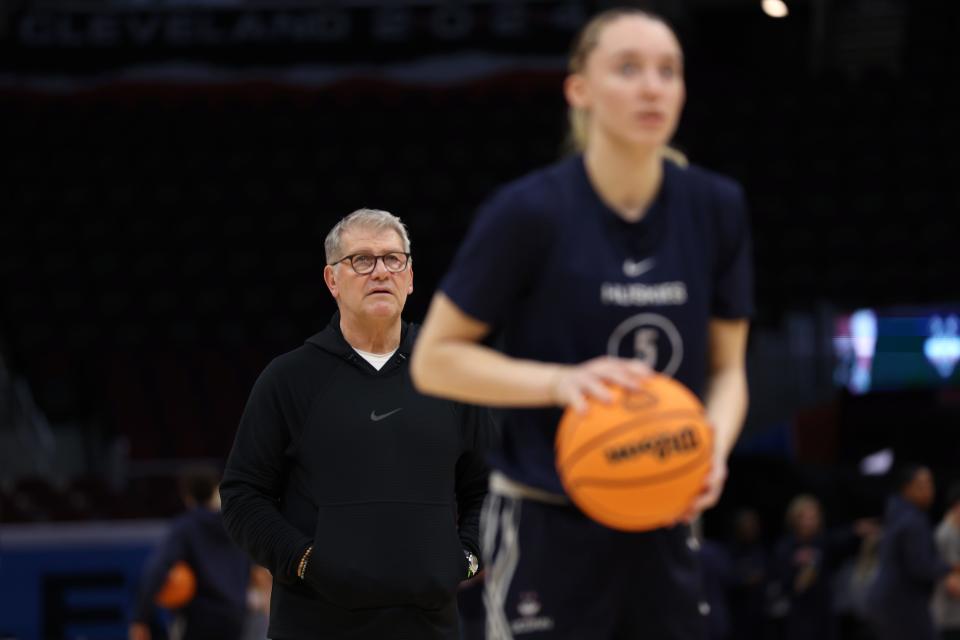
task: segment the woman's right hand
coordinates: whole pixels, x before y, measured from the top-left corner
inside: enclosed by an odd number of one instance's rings
[[[551,397],[556,404],[564,407],[569,406],[581,413],[586,412],[590,398],[606,403],[611,402],[612,396],[607,384],[617,385],[633,391],[638,389],[640,381],[653,373],[650,367],[637,360],[605,356],[601,356],[577,365],[559,365],[551,386]]]

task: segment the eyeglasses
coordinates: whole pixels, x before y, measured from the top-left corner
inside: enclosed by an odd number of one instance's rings
[[[402,272],[407,268],[410,256],[410,253],[398,252],[392,252],[382,255],[376,255],[365,253],[361,253],[349,255],[330,263],[330,267],[344,261],[349,261],[352,268],[358,275],[366,275],[372,273],[375,269],[378,260],[382,260],[383,264],[387,271],[394,273]]]

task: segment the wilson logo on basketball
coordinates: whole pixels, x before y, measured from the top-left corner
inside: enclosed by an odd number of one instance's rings
[[[685,427],[675,433],[662,433],[653,437],[607,449],[605,453],[609,462],[616,463],[646,454],[653,454],[662,461],[677,453],[686,453],[696,451],[701,444],[693,427]]]

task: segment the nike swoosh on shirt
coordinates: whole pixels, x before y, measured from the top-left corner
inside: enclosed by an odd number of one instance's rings
[[[625,260],[623,264],[623,268],[624,274],[628,277],[637,277],[653,269],[655,265],[655,258],[648,258],[644,260],[635,262],[629,259]]]
[[[371,421],[377,422],[386,418],[402,410],[402,408],[398,408],[381,415],[377,415],[375,410],[371,412],[370,417]]]

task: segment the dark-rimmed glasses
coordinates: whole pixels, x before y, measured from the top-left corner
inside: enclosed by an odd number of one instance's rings
[[[377,255],[366,253],[360,253],[349,255],[330,263],[330,267],[344,261],[349,261],[352,268],[358,275],[368,275],[374,271],[378,260],[381,260],[386,270],[392,273],[396,273],[404,271],[408,265],[410,254],[402,252],[392,252],[381,255]]]

